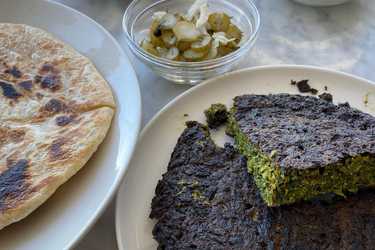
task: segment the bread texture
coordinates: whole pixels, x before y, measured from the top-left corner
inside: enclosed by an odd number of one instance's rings
[[[91,62],[68,45],[40,29],[21,24],[1,23],[0,28],[0,183],[0,229],[27,216],[44,202],[65,182],[84,166],[104,139],[110,127],[115,111],[115,102],[110,87]]]

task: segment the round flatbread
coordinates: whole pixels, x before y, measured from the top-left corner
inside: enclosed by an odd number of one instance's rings
[[[91,62],[72,48],[41,29],[19,24],[0,24],[0,179],[0,229],[25,217],[47,200],[55,191],[59,187],[83,167],[104,139],[109,129],[115,110],[115,102],[110,88]]]

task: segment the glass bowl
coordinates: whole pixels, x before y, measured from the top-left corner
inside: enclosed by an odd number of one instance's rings
[[[209,12],[224,12],[232,17],[232,22],[240,28],[244,33],[244,37],[239,49],[223,57],[215,59],[199,62],[179,62],[161,58],[152,55],[143,50],[140,46],[140,42],[144,39],[148,29],[151,25],[153,13],[159,11],[167,11],[171,13],[185,13],[196,0],[163,0],[159,1],[151,0],[135,0],[128,6],[123,18],[123,27],[130,50],[135,56],[148,66],[156,73],[164,78],[177,83],[196,84],[206,79],[223,74],[231,70],[239,60],[249,53],[249,50],[252,48],[257,37],[260,24],[260,17],[257,9],[251,0],[209,0]]]
[[[293,0],[296,2],[307,5],[316,6],[331,6],[345,3],[351,1],[349,0]]]

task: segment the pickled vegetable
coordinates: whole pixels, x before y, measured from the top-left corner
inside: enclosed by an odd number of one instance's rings
[[[206,35],[202,37],[197,41],[191,44],[191,49],[196,52],[208,52],[211,46],[211,44],[212,38],[208,35]]]
[[[173,47],[169,49],[164,48],[160,47],[157,47],[156,49],[158,53],[159,56],[166,59],[172,60],[176,60],[176,59],[179,55],[179,50],[175,47]]]
[[[158,52],[150,42],[146,40],[143,40],[141,44],[141,47],[147,52],[155,56],[159,56],[159,53]]]
[[[173,47],[169,49],[167,54],[166,57],[167,59],[172,60],[176,60],[179,56],[179,50],[175,47]]]
[[[155,20],[154,20],[151,25],[150,32],[150,38],[151,42],[154,47],[163,47],[164,45],[163,41],[161,38],[162,34],[162,30],[160,29],[160,25],[159,21]]]
[[[198,61],[203,59],[206,55],[206,53],[202,52],[197,52],[191,49],[188,50],[183,53],[183,57],[188,61]]]
[[[200,33],[193,23],[184,21],[178,21],[174,28],[173,26],[173,31],[178,41],[193,42],[198,40],[198,39],[201,34]]]
[[[234,38],[236,43],[238,44],[241,41],[242,37],[242,31],[236,26],[232,24],[230,24],[226,32],[227,36],[230,38]]]
[[[211,45],[209,52],[206,57],[205,59],[207,60],[214,59],[218,57],[218,52],[219,42],[215,40],[214,40]]]
[[[191,42],[188,42],[181,41],[177,42],[177,47],[179,50],[179,51],[183,52],[190,49],[191,47]]]
[[[210,24],[211,28],[214,32],[225,32],[228,30],[229,26],[231,23],[230,17],[227,14],[223,13],[213,13],[209,15],[208,22]]]
[[[220,45],[218,48],[218,54],[222,57],[227,55],[235,51],[236,49],[237,48],[233,48],[229,46]]]
[[[239,48],[243,35],[242,31],[233,23],[229,15],[225,13],[209,13],[208,0],[197,0],[185,16],[183,13],[169,13],[165,11],[161,11],[153,13],[149,36],[140,45],[145,51],[155,56],[170,60],[194,62],[214,59],[225,56],[233,52]]]
[[[170,48],[176,46],[177,40],[177,39],[172,30],[162,30],[162,34],[161,36],[162,40],[164,43],[165,47]]]
[[[164,15],[160,21],[160,23],[159,28],[163,30],[164,29],[172,29],[177,23],[177,18],[172,14],[166,13],[168,14]]]

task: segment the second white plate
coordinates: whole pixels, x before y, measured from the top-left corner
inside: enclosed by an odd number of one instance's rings
[[[309,79],[311,85],[322,93],[326,85],[329,92],[333,94],[335,103],[348,102],[353,106],[374,115],[375,111],[375,85],[368,81],[346,74],[314,67],[298,66],[271,66],[244,70],[229,74],[206,82],[186,92],[167,105],[164,109],[159,112],[143,131],[134,156],[131,163],[123,184],[120,188],[117,199],[116,216],[116,228],[118,244],[121,250],[149,250],[157,248],[157,243],[153,240],[152,233],[154,222],[148,218],[150,211],[151,201],[154,195],[154,191],[158,181],[166,170],[171,154],[179,136],[185,127],[183,122],[190,120],[205,121],[203,111],[213,103],[221,102],[231,106],[233,97],[243,94],[298,93],[296,87],[290,84],[291,79],[297,80]],[[215,138],[219,144],[224,144],[225,136]],[[369,104],[363,103],[366,95]],[[188,117],[183,115],[188,113]]]

